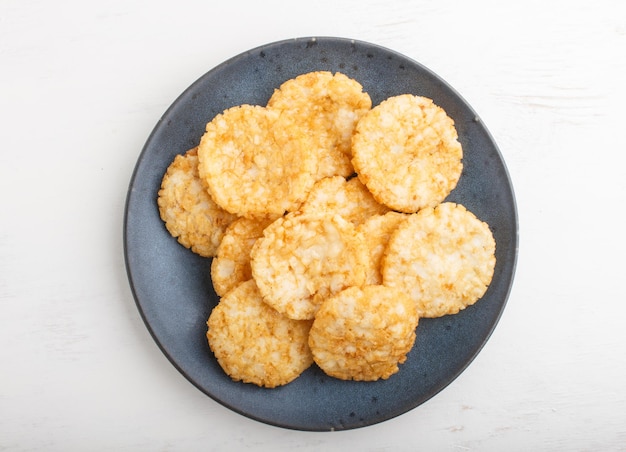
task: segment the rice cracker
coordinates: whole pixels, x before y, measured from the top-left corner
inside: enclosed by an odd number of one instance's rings
[[[399,365],[406,361],[407,354],[413,346],[416,338],[415,330],[418,324],[418,317],[415,303],[402,291],[379,285],[370,285],[361,287],[352,287],[338,293],[325,301],[321,306],[317,313],[309,334],[309,343],[315,363],[328,375],[345,380],[373,381],[387,378],[399,371]]]
[[[316,179],[319,157],[316,153],[311,151],[311,141],[306,130],[293,123],[278,111],[250,105],[241,105],[226,110],[207,124],[205,132],[201,139],[198,152],[200,176],[205,178],[216,203],[229,212],[251,218],[278,217],[300,205]]]
[[[303,74],[284,82],[273,94],[267,104],[268,108],[281,110],[296,124],[304,125],[308,129],[321,156],[318,177],[338,175],[346,177],[354,172],[351,162],[351,139],[356,123],[371,107],[371,99],[358,82],[341,73],[333,73],[326,71],[316,71]]]
[[[462,205],[453,203],[443,203],[434,208],[426,208],[412,215],[400,224],[389,240],[382,262],[383,285],[397,288],[408,294],[417,305],[420,317],[438,317],[456,313],[479,300],[485,293],[491,281],[495,266],[495,241],[488,225],[480,220]]]
[[[268,220],[256,220],[240,217],[227,228],[217,249],[211,265],[211,276],[214,289],[219,296],[223,296],[234,287],[252,278],[250,264],[250,252],[256,240],[263,235],[263,230],[272,222]]]
[[[279,313],[263,302],[254,281],[250,280],[241,284],[224,296],[212,311],[207,322],[207,340],[220,366],[234,380],[270,388],[287,384],[296,378],[314,362],[308,344],[308,337],[311,321],[292,320]]]
[[[366,283],[371,285],[382,284],[381,264],[382,258],[387,246],[389,239],[400,223],[409,217],[405,214],[393,211],[390,211],[384,214],[373,215],[357,227],[357,231],[362,233],[364,240],[369,252],[369,263]]]
[[[395,210],[408,213],[413,213],[424,207],[433,207],[444,200],[449,193],[455,188],[462,171],[462,147],[459,142],[453,120],[429,98],[408,94],[388,98],[365,114],[358,123],[352,141],[353,165],[359,177],[379,202]]]
[[[312,319],[323,300],[329,296],[352,285],[360,285],[364,283],[368,261],[367,250],[360,234],[356,233],[354,225],[339,215],[301,214],[290,214],[278,219],[265,229],[263,236],[257,240],[251,252],[251,264],[252,274],[265,301],[280,312],[293,319]]]
[[[166,229],[181,244],[195,253],[205,257],[213,257],[226,229],[236,217],[218,206],[211,197],[203,180],[199,177],[198,166],[197,147],[189,150],[183,155],[177,155],[168,167],[162,179],[161,186],[157,196],[157,201],[160,217],[164,221]]]
[[[300,208],[300,212],[331,212],[339,214],[356,225],[360,224],[373,215],[389,212],[389,208],[377,202],[371,194],[358,178],[352,178],[348,180],[341,176],[333,176],[324,178],[316,182],[309,193],[306,200]]]

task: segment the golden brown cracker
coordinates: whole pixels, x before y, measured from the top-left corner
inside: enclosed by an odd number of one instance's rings
[[[495,266],[495,242],[488,225],[477,218],[462,205],[453,203],[444,203],[432,208],[427,208],[409,216],[406,221],[402,222],[390,238],[382,263],[383,284],[407,292],[417,305],[420,317],[437,317],[456,313],[479,300],[485,293],[491,281]]]
[[[306,212],[327,212],[336,213],[356,225],[360,224],[372,215],[386,213],[389,208],[377,202],[371,194],[358,178],[352,178],[348,180],[341,176],[334,176],[321,179],[314,184],[306,199],[299,211]]]
[[[353,165],[359,177],[379,202],[395,210],[410,213],[415,212],[424,207],[433,207],[444,200],[456,186],[462,171],[462,150],[453,121],[442,108],[434,104],[432,99],[406,94],[388,98],[363,116],[357,125],[352,141]]]
[[[169,166],[162,179],[161,187],[158,193],[157,200],[160,216],[170,234],[177,239],[179,243],[204,257],[211,257],[215,254],[216,250],[227,227],[236,217],[232,214],[224,210],[214,202],[198,173],[198,165],[197,148],[192,148],[183,155],[177,155]]]
[[[263,230],[272,222],[268,220],[257,220],[240,217],[227,228],[218,247],[211,265],[211,276],[214,289],[219,296],[224,296],[227,292],[241,283],[252,278],[250,263],[250,252],[257,239],[263,235]]]
[[[212,311],[207,322],[207,340],[219,364],[233,380],[270,388],[287,384],[296,378],[313,363],[308,341],[308,334],[312,321],[292,320],[279,313],[264,303],[253,279],[241,284],[224,296]]]
[[[370,263],[367,274],[366,283],[371,285],[382,284],[381,264],[382,258],[387,246],[390,237],[401,222],[408,218],[408,214],[405,214],[393,211],[390,211],[384,214],[373,215],[357,227],[357,231],[362,233],[364,240],[369,252]]]
[[[251,218],[276,218],[299,206],[315,181],[319,156],[311,150],[311,141],[306,130],[293,123],[277,111],[258,106],[242,105],[228,109],[209,122],[201,139],[198,152],[200,176],[205,178],[216,203],[229,212]]]
[[[371,99],[358,82],[341,73],[333,73],[326,71],[315,71],[300,75],[283,83],[273,94],[266,105],[270,108],[281,110],[296,123],[303,125],[308,129],[321,156],[318,177],[338,175],[346,177],[353,173],[351,161],[351,138],[356,124],[363,114],[371,109]]]
[[[251,252],[251,262],[252,274],[265,301],[279,311],[294,319],[312,319],[323,299],[351,285],[360,285],[364,283],[368,261],[367,250],[360,234],[356,233],[354,225],[338,215],[300,214],[289,214],[274,222],[264,230],[264,235],[257,240]]]
[[[379,285],[371,285],[362,287],[351,287],[332,296],[323,303],[317,313],[309,334],[309,343],[315,363],[328,375],[345,380],[373,381],[388,378],[399,370],[398,365],[405,362],[407,354],[413,346],[416,338],[415,330],[418,324],[418,317],[415,303],[402,291]]]

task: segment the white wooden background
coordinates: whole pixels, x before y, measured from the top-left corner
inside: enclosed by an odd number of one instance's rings
[[[626,2],[619,0],[524,1],[324,0],[313,2],[215,0],[142,1],[0,0],[0,450],[86,451],[290,450],[575,451],[626,450],[626,249],[624,211],[626,207]],[[371,427],[336,433],[304,433],[267,426],[229,411],[195,389],[169,364],[149,335],[138,314],[126,278],[122,250],[122,221],[126,191],[137,157],[150,131],[170,103],[194,80],[229,57],[264,43],[301,36],[342,36],[387,46],[423,63],[453,85],[477,111],[498,142],[514,183],[520,218],[520,250],[515,283],[505,312],[491,339],[472,365],[441,394],[403,416]]]

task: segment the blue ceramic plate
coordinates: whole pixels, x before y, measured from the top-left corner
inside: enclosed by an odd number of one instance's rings
[[[158,122],[141,152],[129,187],[124,224],[124,250],[129,281],[140,312],[155,341],[172,363],[191,383],[216,401],[245,416],[273,425],[293,429],[316,431],[340,430],[368,426],[400,415],[418,406],[442,390],[462,372],[479,352],[492,333],[502,313],[511,287],[517,255],[517,214],[511,182],[497,146],[474,110],[444,81],[422,65],[394,51],[369,43],[340,38],[295,38],[269,44],[247,51],[210,70],[181,94]],[[198,144],[206,123],[227,108],[245,103],[265,105],[274,90],[283,82],[300,74],[319,70],[341,72],[361,83],[375,105],[393,95],[409,93],[430,97],[454,119],[464,151],[464,171],[457,186],[447,200],[461,203],[491,226],[497,244],[495,273],[491,285],[482,300],[458,314],[437,319],[422,319],[418,327],[416,343],[399,372],[387,380],[375,382],[351,382],[330,378],[314,365],[293,382],[280,388],[268,389],[232,381],[218,365],[205,340],[207,318],[218,301],[210,280],[210,259],[201,258],[180,245],[168,233],[159,217],[156,198],[163,174],[175,156]]]

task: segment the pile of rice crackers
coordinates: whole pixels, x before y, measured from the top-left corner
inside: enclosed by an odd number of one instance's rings
[[[198,146],[175,157],[164,175],[158,197],[159,212],[169,233],[193,252],[211,259],[211,276],[215,291],[221,299],[208,318],[207,341],[222,369],[234,380],[271,388],[292,382],[313,363],[330,376],[346,380],[375,381],[395,374],[414,345],[419,319],[455,314],[482,298],[492,279],[495,263],[495,242],[489,226],[460,204],[444,201],[461,177],[463,151],[452,119],[429,98],[408,94],[390,97],[375,107],[359,82],[342,74],[319,71],[299,75],[276,88],[266,106],[244,104],[227,109],[209,122]]]

